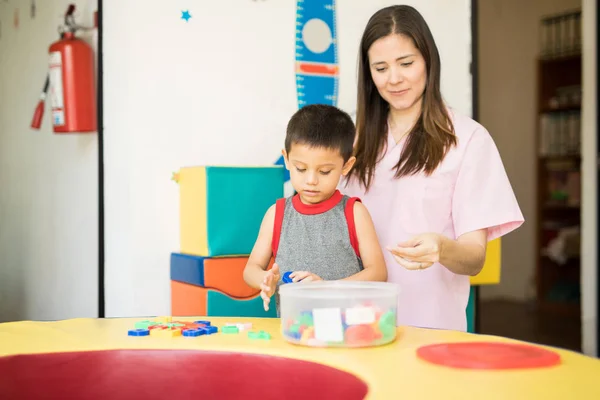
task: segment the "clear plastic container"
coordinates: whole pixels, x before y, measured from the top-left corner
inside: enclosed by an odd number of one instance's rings
[[[325,282],[293,283],[281,285],[279,289],[280,303],[281,329],[284,338],[291,343],[313,347],[363,347],[378,346],[393,342],[396,338],[396,320],[399,289],[398,285],[385,282],[370,282],[326,281]]]

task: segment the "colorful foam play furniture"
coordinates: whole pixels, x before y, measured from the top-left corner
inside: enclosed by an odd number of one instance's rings
[[[181,250],[171,254],[170,265],[171,297],[171,313],[175,316],[270,317],[277,317],[273,298],[269,310],[265,312],[259,291],[248,286],[243,279],[243,271],[257,236],[264,215],[267,209],[283,196],[284,175],[282,166],[254,167],[233,167],[204,166],[182,168],[176,175],[180,190],[180,230]]]
[[[182,253],[208,257],[250,254],[259,230],[262,219],[266,211],[279,198],[283,197],[283,166],[253,167],[239,167],[201,166],[181,168],[178,177],[180,192],[180,240]]]
[[[476,306],[477,294],[476,287],[483,285],[492,285],[500,283],[501,269],[501,238],[497,238],[489,242],[487,246],[486,259],[482,271],[477,275],[470,278],[471,286],[469,300],[467,308],[467,331],[472,333],[476,331],[477,327],[475,325],[475,316],[477,312]]]

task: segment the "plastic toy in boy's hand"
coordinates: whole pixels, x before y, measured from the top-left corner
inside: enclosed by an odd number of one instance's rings
[[[289,276],[294,272],[292,271],[288,271],[283,274],[283,278],[282,279],[283,283],[293,283],[293,279]]]
[[[307,271],[291,271],[285,273],[282,279],[283,283],[306,282],[305,283],[309,282],[322,281],[323,279],[317,275]],[[286,279],[287,276],[287,281]]]

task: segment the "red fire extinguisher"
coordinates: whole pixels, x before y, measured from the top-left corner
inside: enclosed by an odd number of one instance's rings
[[[32,122],[32,128],[39,129],[44,110],[44,104],[47,93],[50,100],[53,129],[54,133],[80,133],[95,132],[97,128],[97,111],[96,106],[94,54],[92,48],[85,42],[75,36],[76,30],[87,29],[75,24],[73,14],[76,6],[71,3],[65,15],[65,30],[61,31],[61,39],[49,46],[49,73]]]

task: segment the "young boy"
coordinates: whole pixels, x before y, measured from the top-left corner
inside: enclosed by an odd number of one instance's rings
[[[355,136],[355,126],[349,115],[335,107],[324,105],[308,105],[300,109],[293,115],[288,124],[283,155],[286,167],[290,172],[290,180],[296,194],[291,197],[280,199],[268,209],[263,219],[258,236],[244,271],[244,279],[249,286],[261,289],[265,310],[268,310],[269,299],[276,291],[282,275],[288,271],[293,271],[290,276],[294,282],[329,280],[387,281],[387,271],[383,255],[370,215],[359,199],[342,195],[337,189],[341,177],[349,172],[356,160],[352,155]],[[275,261],[271,270],[266,270],[272,257]]]

